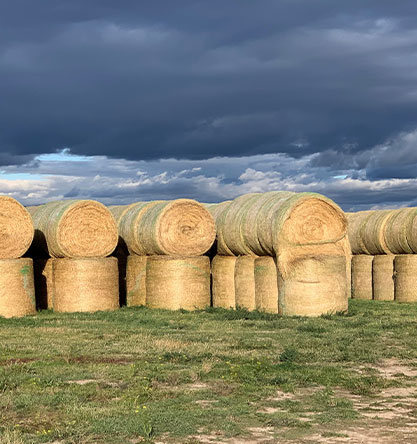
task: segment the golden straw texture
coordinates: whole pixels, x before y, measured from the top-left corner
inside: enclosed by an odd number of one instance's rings
[[[385,240],[386,234],[386,226],[388,221],[391,217],[393,212],[392,210],[382,210],[378,211],[374,211],[365,219],[361,235],[363,243],[368,254],[374,255],[389,254],[390,252]]]
[[[394,262],[395,290],[395,301],[400,302],[417,302],[417,255],[413,255],[399,255],[395,257]]]
[[[0,316],[8,318],[15,317],[19,317],[36,313],[33,266],[32,259],[28,258],[21,258],[19,259],[0,259]]]
[[[374,257],[372,265],[372,274],[373,296],[373,300],[390,301],[394,301],[394,255],[378,255]]]
[[[34,276],[35,285],[36,305],[38,309],[53,309],[54,290],[53,277],[52,263],[54,259],[46,259],[42,258],[33,260]]]
[[[273,257],[267,256],[255,258],[255,295],[256,309],[263,312],[274,313],[278,313],[278,294],[277,271],[276,263]]]
[[[216,255],[213,259],[211,264],[212,282],[212,297],[213,307],[224,308],[228,309],[236,307],[235,292],[235,280],[234,276],[235,272],[235,267],[237,258],[233,256],[224,256]]]
[[[357,299],[372,300],[373,296],[372,289],[372,268],[373,256],[369,255],[352,255],[352,298]]]
[[[415,244],[417,235],[417,233],[413,228],[417,213],[417,209],[413,208],[406,208],[399,210],[394,210],[386,225],[386,233],[385,237],[386,243],[391,253],[396,254],[411,254],[414,252],[411,246]]]
[[[255,298],[255,277],[254,272],[255,256],[239,256],[236,261],[235,268],[235,295],[236,307],[247,309],[248,311],[252,311],[256,309]]]
[[[232,201],[227,201],[219,203],[215,206],[210,206],[208,209],[212,215],[214,219],[216,228],[216,232],[217,254],[224,256],[233,256],[234,254],[227,245],[224,239],[223,234],[223,229],[225,218],[227,214],[230,205]]]
[[[147,256],[129,255],[127,259],[126,276],[126,291],[127,295],[126,300],[127,306],[142,306],[146,305],[146,270]]]
[[[352,254],[369,254],[369,252],[366,248],[363,241],[363,231],[366,221],[374,212],[372,211],[360,211],[362,212],[350,213],[345,213],[348,221],[348,235],[351,247]]]

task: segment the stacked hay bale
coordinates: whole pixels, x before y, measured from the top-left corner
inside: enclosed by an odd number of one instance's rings
[[[28,211],[18,202],[14,199],[8,196],[0,196],[0,316],[7,317],[18,317],[36,313],[34,284],[33,263],[30,258],[22,258],[28,249],[32,241],[34,234],[34,229],[31,217]]]
[[[215,238],[215,228],[213,218],[203,205],[191,199],[179,199],[171,201],[140,202],[127,206],[109,207],[117,221],[120,238],[118,252],[122,250],[125,244],[128,254],[126,261],[126,301],[128,306],[145,305],[152,308],[179,309],[190,310],[204,308],[210,305],[210,259],[204,255],[211,247]]]
[[[88,312],[117,309],[119,305],[117,259],[108,257],[116,247],[118,239],[117,227],[114,217],[106,207],[98,202],[90,200],[68,200],[53,202],[35,207],[27,207],[32,215],[35,228],[35,236],[29,252],[36,259],[37,267],[37,289],[38,299],[56,312]]]

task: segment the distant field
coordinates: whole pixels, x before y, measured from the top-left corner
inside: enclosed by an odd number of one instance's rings
[[[305,443],[362,442],[404,443],[417,442],[417,305],[351,300],[349,315],[326,316],[316,319],[290,318],[240,311],[212,310],[195,313],[186,313],[127,308],[111,313],[65,315],[48,312],[17,320],[0,320],[0,443],[127,443],[150,442],[177,443],[262,443],[272,442]]]

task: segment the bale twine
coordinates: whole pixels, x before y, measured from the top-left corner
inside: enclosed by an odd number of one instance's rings
[[[53,275],[53,268],[52,263],[54,259],[50,258],[51,259],[40,258],[42,259],[34,259],[33,261],[36,305],[37,309],[53,309],[54,292]]]
[[[381,210],[379,211],[373,211],[369,216],[365,218],[361,232],[362,241],[368,254],[374,255],[389,254],[390,251],[385,239],[386,235],[386,225],[393,212],[392,210]]]
[[[71,258],[55,259],[53,262],[53,271],[55,292],[54,293],[54,311],[61,312],[89,312],[113,310],[117,309],[119,305],[118,270],[117,259],[113,257],[106,258]]]
[[[225,308],[227,309],[236,307],[235,292],[235,267],[237,258],[233,256],[224,256],[216,255],[213,259],[211,264],[212,284],[212,299],[213,307],[220,308]]]
[[[353,254],[369,254],[369,252],[366,248],[363,241],[363,234],[362,234],[366,220],[366,219],[372,215],[373,211],[360,211],[362,212],[350,213],[346,213],[348,224],[348,236],[351,246],[351,250]]]
[[[142,306],[146,305],[146,270],[147,256],[128,255],[127,259],[126,274],[126,306]]]
[[[28,258],[20,258],[18,259],[0,259],[0,316],[8,318],[15,317],[19,317],[36,313],[36,308],[34,282],[33,265],[32,259]]]
[[[372,268],[373,256],[369,255],[353,255],[352,258],[352,298],[357,299],[372,300]]]
[[[118,234],[115,219],[109,210],[101,203],[90,200],[70,200],[49,203],[38,207],[31,211],[35,227],[35,234],[33,246],[33,255],[41,251],[57,258],[104,257],[112,253],[118,243]]]
[[[247,309],[248,311],[252,311],[256,309],[255,296],[255,273],[254,275],[255,260],[255,256],[239,256],[236,261],[235,268],[235,295],[236,307]]]
[[[372,276],[373,298],[374,300],[389,301],[394,301],[394,255],[378,255],[374,257],[372,264]]]
[[[151,308],[157,308],[173,310],[183,309],[188,310],[202,309],[210,305],[210,261],[207,256],[189,257],[149,256],[147,260],[146,273],[146,305]]]
[[[394,297],[397,302],[417,302],[417,255],[397,255],[394,260],[394,274],[395,278],[394,289]]]
[[[276,263],[273,257],[266,256],[262,257],[255,258],[255,270],[254,268],[255,276],[255,304],[257,310],[270,313],[278,313],[278,295],[277,272]]]
[[[278,269],[279,307],[279,313],[283,315],[300,316],[319,316],[323,314],[341,312],[347,311],[348,305],[348,300],[346,296],[346,258],[342,256],[327,256],[303,257],[293,263],[289,273],[284,277]]]
[[[386,225],[386,243],[389,249],[392,254],[411,254],[417,252],[417,219],[416,221],[417,212],[417,208],[405,208],[400,210],[393,210],[389,219]]]
[[[7,196],[0,196],[0,259],[13,259],[18,258],[27,252],[32,242],[34,235],[34,229],[31,216],[27,210],[17,201],[11,197]]]

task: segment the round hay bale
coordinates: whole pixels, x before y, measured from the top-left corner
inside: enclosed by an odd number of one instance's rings
[[[393,210],[386,224],[385,235],[385,240],[390,252],[393,254],[412,254],[413,250],[410,245],[412,235],[410,232],[410,228],[413,224],[416,213],[415,209],[409,208],[405,208],[400,210]]]
[[[117,258],[112,257],[106,258],[70,258],[54,259],[53,264],[54,288],[54,311],[59,312],[89,312],[115,310],[119,307],[118,270]]]
[[[363,241],[363,229],[367,219],[369,217],[375,212],[371,211],[360,211],[362,212],[350,213],[346,213],[348,224],[348,237],[350,242],[351,248],[352,253],[356,255],[365,254],[369,254],[369,252],[366,248]]]
[[[34,235],[34,229],[30,213],[17,201],[11,197],[7,196],[0,196],[0,259],[13,259],[18,258],[27,252],[32,242]]]
[[[116,247],[118,240],[118,234],[115,219],[109,210],[101,203],[91,200],[70,200],[53,202],[37,207],[32,214],[35,227],[34,248],[34,254],[39,251],[47,252],[52,257],[60,258],[105,257],[112,253]]]
[[[210,306],[210,259],[206,256],[188,257],[151,256],[147,258],[146,277],[146,305],[151,308],[156,308],[174,310],[182,309],[187,310],[203,309]]]
[[[237,308],[243,308],[252,311],[256,309],[255,298],[255,277],[254,273],[255,261],[255,256],[239,256],[236,261],[235,268],[235,299]]]
[[[127,259],[126,276],[126,302],[127,306],[146,306],[146,270],[147,256],[128,255]]]
[[[380,211],[373,211],[369,216],[365,218],[361,232],[361,237],[366,250],[369,254],[373,255],[390,254],[390,251],[385,241],[386,233],[385,234],[386,225],[392,214],[392,210],[382,210]]]
[[[53,309],[54,290],[53,279],[53,274],[52,263],[54,259],[50,258],[51,259],[40,258],[42,259],[33,259],[34,276],[36,303],[37,309]]]
[[[348,299],[346,296],[346,258],[342,256],[317,256],[315,257],[303,257],[293,263],[289,273],[284,277],[278,270],[278,279],[279,297],[278,301],[280,314],[294,316],[318,316],[331,313],[344,312],[348,310]]]
[[[226,243],[224,239],[223,232],[224,223],[227,212],[230,205],[232,201],[226,201],[221,203],[214,207],[210,207],[208,210],[212,215],[215,221],[216,231],[217,254],[224,256],[234,256],[233,252],[229,248]]]
[[[32,259],[28,258],[21,258],[17,259],[0,259],[0,316],[8,318],[15,317],[19,317],[36,313],[36,308],[34,282],[33,265]]]
[[[373,296],[372,289],[372,268],[373,256],[369,255],[352,255],[352,267],[351,271],[352,275],[352,298],[357,299],[372,300]]]
[[[394,299],[398,302],[417,302],[417,255],[397,255],[394,260],[394,274],[395,278],[394,287]]]
[[[235,291],[235,267],[237,258],[233,256],[224,256],[216,255],[213,259],[211,264],[212,284],[212,299],[213,307],[229,309],[232,308],[236,308]]]
[[[374,300],[389,301],[394,301],[394,255],[378,255],[374,257],[372,264],[372,275],[373,297]]]
[[[266,256],[262,257],[255,258],[255,301],[256,309],[263,312],[274,313],[278,313],[278,294],[277,271],[276,263],[273,257]]]

